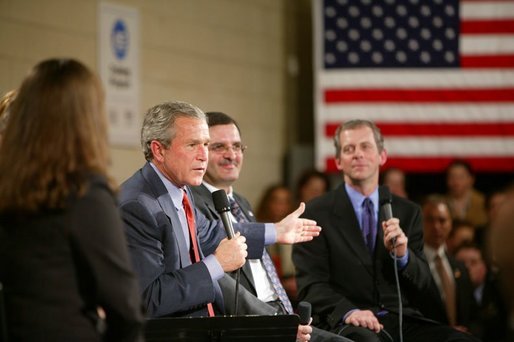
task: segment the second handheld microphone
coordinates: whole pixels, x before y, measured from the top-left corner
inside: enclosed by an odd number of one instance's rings
[[[227,195],[225,190],[221,189],[216,191],[212,193],[213,202],[216,210],[220,216],[224,226],[228,239],[232,239],[235,235],[233,227],[231,218],[229,214],[230,210],[231,210]]]

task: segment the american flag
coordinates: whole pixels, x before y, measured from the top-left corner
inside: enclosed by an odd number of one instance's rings
[[[336,128],[343,121],[356,118],[372,120],[380,127],[385,137],[388,156],[387,166],[394,166],[412,172],[440,172],[455,158],[467,159],[478,172],[514,172],[514,0],[313,0],[315,19],[315,54],[316,152],[317,166],[327,171],[335,171],[333,137]]]

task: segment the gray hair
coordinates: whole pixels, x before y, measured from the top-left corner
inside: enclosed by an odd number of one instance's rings
[[[375,142],[377,146],[379,152],[382,152],[384,148],[384,139],[380,130],[373,122],[366,120],[357,119],[353,120],[350,120],[343,123],[338,127],[335,133],[334,138],[334,145],[336,150],[335,157],[339,159],[342,148],[339,137],[341,132],[358,128],[363,126],[368,127],[372,130]]]
[[[172,101],[159,104],[149,109],[145,114],[143,125],[141,131],[141,144],[146,161],[151,161],[153,158],[153,154],[151,150],[151,142],[154,140],[158,141],[167,148],[168,148],[176,135],[175,122],[179,117],[184,117],[197,119],[207,121],[206,117],[203,111],[197,107],[188,103],[176,101]]]

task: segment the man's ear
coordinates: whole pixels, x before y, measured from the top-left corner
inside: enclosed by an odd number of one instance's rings
[[[382,166],[386,163],[387,159],[387,152],[385,148],[380,152],[380,166]]]
[[[163,162],[164,158],[164,153],[165,147],[161,143],[156,140],[152,140],[150,145],[153,157],[157,162]]]
[[[340,157],[336,157],[335,159],[335,163],[337,168],[337,170],[342,171],[343,169],[343,168],[342,164],[341,159]]]

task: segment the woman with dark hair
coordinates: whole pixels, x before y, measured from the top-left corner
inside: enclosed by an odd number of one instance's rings
[[[125,238],[115,202],[113,186],[107,174],[109,155],[106,121],[102,89],[96,76],[80,62],[68,59],[50,59],[37,64],[23,82],[14,101],[10,105],[10,115],[0,149],[0,280],[3,284],[9,337],[17,341],[131,341],[140,339],[143,319],[136,279],[131,269]],[[105,320],[101,319],[99,313],[105,313]]]
[[[314,198],[318,197],[330,190],[331,190],[331,186],[330,179],[328,175],[315,169],[308,169],[301,174],[298,180],[296,189],[297,193],[296,194],[298,202],[307,202]]]

